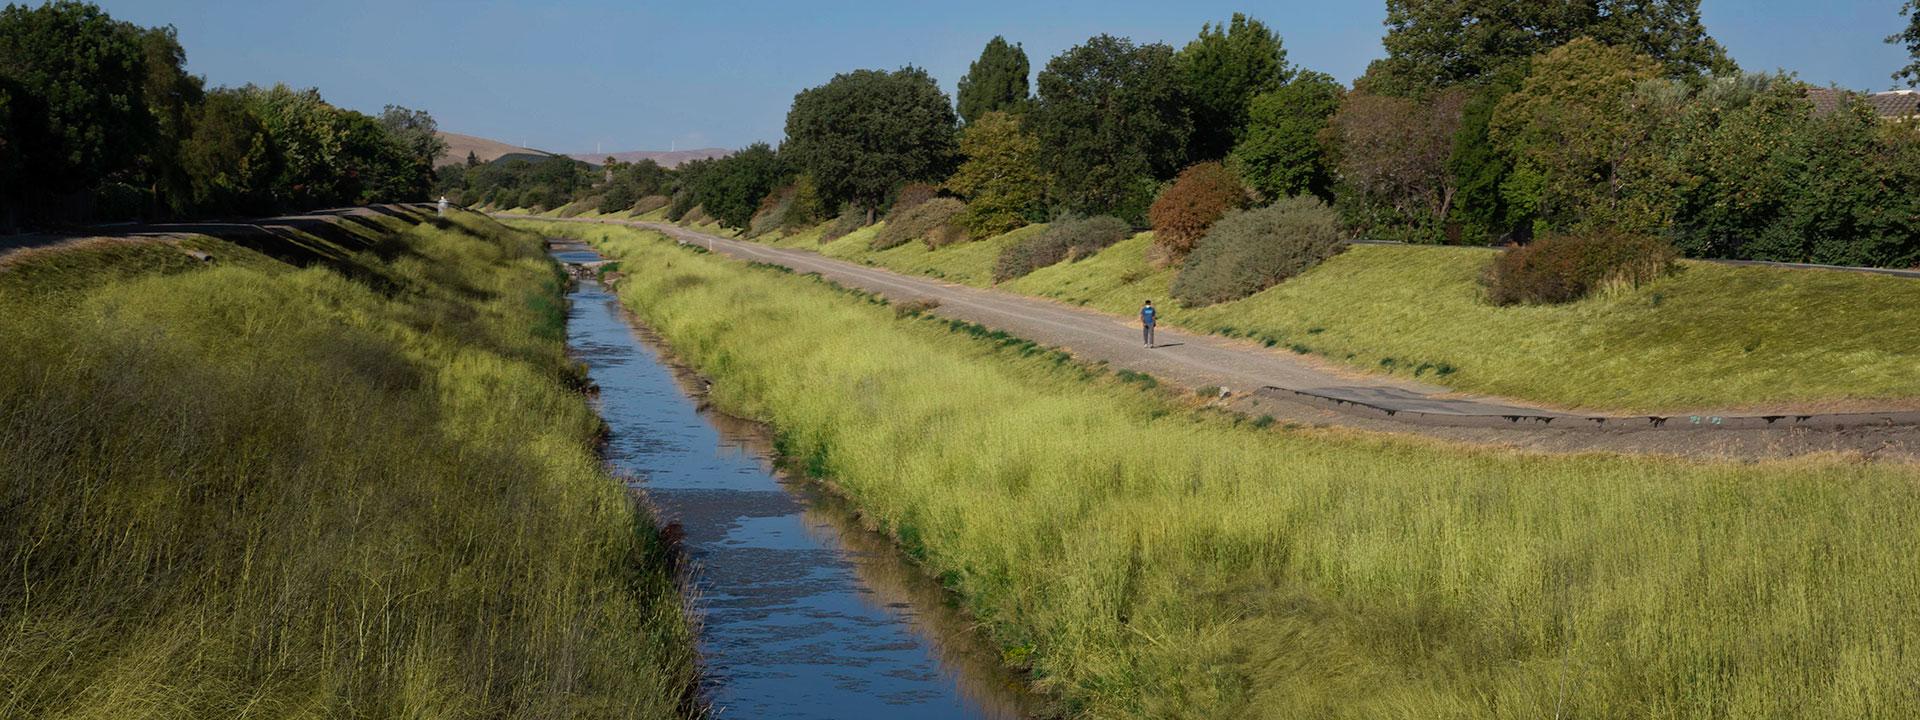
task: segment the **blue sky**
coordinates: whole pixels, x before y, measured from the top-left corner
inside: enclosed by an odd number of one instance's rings
[[[187,50],[191,70],[217,85],[278,82],[319,88],[335,104],[371,112],[390,102],[431,110],[445,129],[558,151],[737,147],[759,140],[778,142],[791,96],[844,70],[915,65],[927,68],[950,91],[987,39],[998,33],[1024,45],[1037,73],[1049,57],[1100,32],[1182,46],[1205,22],[1223,20],[1238,10],[1263,20],[1282,35],[1292,61],[1351,82],[1381,53],[1383,1],[1242,2],[1135,0],[971,0],[965,2],[718,0],[672,2],[435,0],[250,0],[105,0],[100,4],[117,17],[146,25],[175,24]],[[1900,0],[1703,0],[1707,28],[1746,70],[1791,70],[1813,83],[1886,90],[1904,52],[1881,41],[1898,28]]]

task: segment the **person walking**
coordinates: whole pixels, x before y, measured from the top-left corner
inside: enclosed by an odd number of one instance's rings
[[[1154,337],[1157,312],[1150,299],[1145,301],[1140,313],[1143,331],[1143,340],[1147,349],[1151,349],[1155,346]]]

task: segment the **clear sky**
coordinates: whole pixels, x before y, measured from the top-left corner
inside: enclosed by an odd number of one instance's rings
[[[966,2],[738,0],[684,0],[676,2],[450,0],[102,0],[100,4],[117,17],[144,25],[176,25],[193,71],[216,85],[281,82],[318,88],[334,103],[372,113],[388,102],[430,110],[445,129],[561,152],[741,146],[759,140],[778,143],[792,95],[846,70],[916,65],[927,68],[950,91],[987,40],[997,33],[1025,46],[1036,72],[1055,54],[1101,32],[1182,46],[1207,21],[1222,21],[1238,9],[1262,20],[1282,35],[1291,61],[1351,83],[1380,54],[1384,1],[1288,0],[1249,3],[1208,0],[970,0]],[[1706,27],[1746,70],[1791,70],[1812,83],[1876,90],[1889,88],[1904,51],[1881,41],[1900,27],[1899,0],[1703,0]]]

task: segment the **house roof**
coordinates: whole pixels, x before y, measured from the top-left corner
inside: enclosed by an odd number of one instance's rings
[[[1817,115],[1826,115],[1840,110],[1851,97],[1859,97],[1881,118],[1903,118],[1920,116],[1920,93],[1910,90],[1865,94],[1833,88],[1810,87],[1805,91]]]

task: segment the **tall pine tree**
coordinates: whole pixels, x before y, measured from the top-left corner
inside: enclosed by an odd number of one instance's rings
[[[958,112],[964,122],[970,123],[991,111],[1013,111],[1028,99],[1030,65],[1022,46],[1009,43],[1001,36],[995,36],[985,47],[979,59],[972,63],[967,74],[959,81],[957,96]]]

